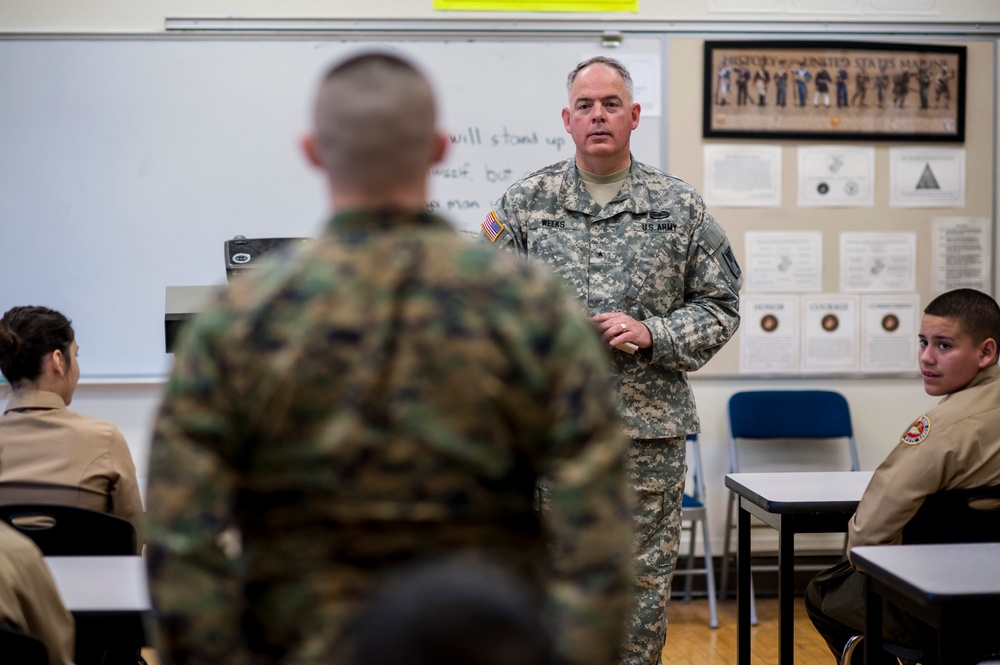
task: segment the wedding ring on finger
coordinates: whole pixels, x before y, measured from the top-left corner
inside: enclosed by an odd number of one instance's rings
[[[627,331],[627,327],[626,323],[620,323],[622,331],[623,332]]]

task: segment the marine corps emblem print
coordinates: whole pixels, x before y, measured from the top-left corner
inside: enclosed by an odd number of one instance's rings
[[[929,435],[930,429],[930,422],[926,415],[922,415],[914,421],[914,422],[901,437],[901,441],[907,444],[914,445],[920,443]]]

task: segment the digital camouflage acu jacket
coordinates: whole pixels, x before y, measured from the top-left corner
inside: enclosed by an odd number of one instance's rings
[[[548,263],[570,286],[589,315],[619,310],[645,323],[652,335],[654,345],[633,355],[612,350],[613,363],[620,382],[620,407],[628,436],[635,438],[679,437],[699,430],[695,401],[684,373],[701,368],[734,335],[739,323],[739,290],[742,284],[741,271],[722,227],[712,218],[699,194],[689,184],[634,161],[620,193],[602,209],[588,194],[572,158],[541,169],[508,188],[482,226],[485,237],[495,246]]]

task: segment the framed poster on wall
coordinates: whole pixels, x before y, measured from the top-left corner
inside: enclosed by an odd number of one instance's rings
[[[704,59],[703,134],[705,138],[763,138],[963,142],[965,137],[966,47],[924,44],[811,41],[706,41]]]

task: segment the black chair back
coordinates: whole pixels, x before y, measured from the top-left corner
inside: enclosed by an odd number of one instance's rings
[[[75,506],[48,504],[9,504],[0,506],[0,518],[34,542],[45,556],[68,556],[135,555],[137,539],[134,527],[125,519],[109,514]]]
[[[48,655],[46,647],[37,637],[10,627],[0,626],[0,665],[48,665]]]
[[[76,485],[69,485],[27,480],[12,480],[0,479],[0,504],[46,504],[77,505],[94,509],[98,506],[108,505],[109,497],[104,493]]]
[[[902,539],[905,544],[920,544],[1000,542],[1000,485],[940,491],[927,497],[919,510],[903,529]]]

